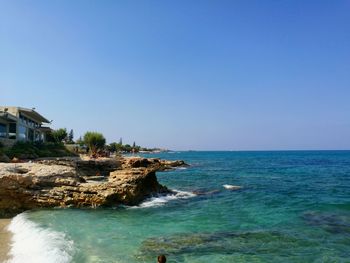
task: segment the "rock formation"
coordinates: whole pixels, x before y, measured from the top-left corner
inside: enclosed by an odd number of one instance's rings
[[[0,163],[0,216],[9,216],[29,209],[49,207],[65,207],[69,206],[78,207],[92,207],[126,205],[134,205],[138,204],[146,198],[158,194],[163,194],[172,192],[165,187],[159,184],[155,174],[156,170],[164,170],[177,165],[182,162],[165,162],[158,159],[132,158],[118,160],[107,158],[99,160],[83,160],[75,158],[62,158],[58,159],[39,160],[35,163]]]
[[[126,158],[122,158],[121,161],[121,166],[124,168],[131,168],[146,167],[150,167],[158,171],[164,171],[173,169],[177,167],[185,167],[189,165],[184,162],[185,161],[179,160],[172,161],[168,160],[164,160],[156,158],[149,158],[133,157],[130,157]]]

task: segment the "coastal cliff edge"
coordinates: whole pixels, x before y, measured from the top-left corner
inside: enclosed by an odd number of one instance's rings
[[[147,198],[155,195],[172,193],[167,187],[159,184],[155,172],[162,171],[186,165],[183,161],[170,161],[153,158],[130,157],[126,158],[81,159],[77,158],[56,158],[40,160],[30,163],[0,163],[0,217],[9,217],[29,209],[57,207],[111,207],[121,205],[136,205]]]

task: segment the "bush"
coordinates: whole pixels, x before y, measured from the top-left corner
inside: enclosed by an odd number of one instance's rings
[[[51,135],[56,143],[60,143],[64,140],[67,139],[68,133],[67,135],[67,130],[64,128],[60,128],[60,129],[52,131],[51,134]]]
[[[97,156],[98,151],[103,150],[103,149],[105,145],[106,141],[104,137],[101,133],[95,132],[86,132],[84,136],[84,141],[85,143],[88,147],[91,155],[93,156]]]
[[[10,160],[6,154],[4,153],[5,149],[3,144],[0,142],[0,162],[9,162]]]
[[[5,150],[6,155],[11,159],[15,157],[17,158],[24,159],[34,159],[39,157],[37,153],[36,152],[37,150],[32,143],[26,142],[16,142],[12,147]]]
[[[34,159],[40,157],[57,157],[72,156],[76,155],[66,149],[62,143],[56,144],[58,143],[43,143],[21,142],[16,142],[12,147],[5,150],[6,155],[11,159],[14,157],[21,159]]]

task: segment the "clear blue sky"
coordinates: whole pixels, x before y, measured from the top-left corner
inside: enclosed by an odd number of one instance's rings
[[[0,104],[34,107],[53,122],[53,128],[65,127],[74,129],[76,138],[88,130],[103,132],[109,142],[118,141],[121,136],[126,143],[135,142],[146,147],[159,146],[174,149],[223,150],[334,149],[350,149],[350,1],[259,1],[159,1],[0,1]]]

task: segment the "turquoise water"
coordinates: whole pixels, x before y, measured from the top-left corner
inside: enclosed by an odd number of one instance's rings
[[[185,192],[183,196],[153,200],[143,207],[121,207],[114,209],[59,209],[35,211],[24,214],[25,219],[35,223],[34,227],[42,232],[47,229],[46,237],[31,236],[49,240],[48,233],[54,233],[52,239],[57,238],[50,246],[60,246],[59,254],[64,250],[69,255],[55,262],[156,262],[157,254],[164,253],[170,262],[350,262],[350,151],[297,151],[295,152],[190,152],[168,153],[150,156],[168,159],[184,159],[191,167],[168,172],[157,173],[158,180],[170,188]],[[225,184],[243,186],[241,190],[232,191],[224,188]],[[186,192],[196,192],[196,196],[186,195]]]

